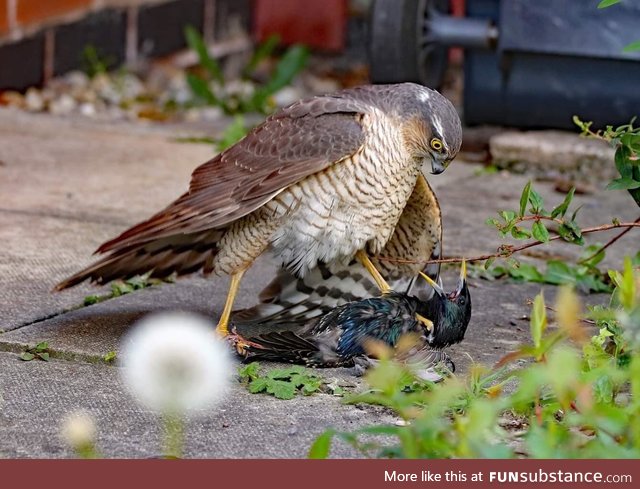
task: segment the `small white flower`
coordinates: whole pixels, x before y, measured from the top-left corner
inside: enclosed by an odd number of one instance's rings
[[[95,442],[97,432],[95,423],[91,415],[83,411],[78,411],[66,417],[62,424],[61,431],[62,438],[75,450],[93,446]]]
[[[173,312],[148,316],[137,323],[134,328],[124,339],[120,353],[123,364],[122,374],[126,384],[138,400],[146,406],[163,414],[180,414],[204,408],[213,405],[223,397],[233,372],[233,366],[226,345],[216,336],[213,326],[200,317],[189,314]]]

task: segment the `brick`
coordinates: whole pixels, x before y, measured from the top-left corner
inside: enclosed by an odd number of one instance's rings
[[[85,17],[79,21],[61,26],[56,29],[54,59],[54,75],[59,75],[71,70],[81,68],[83,64],[83,52],[86,46],[91,45],[97,48],[100,56],[114,63],[109,67],[117,67],[125,61],[126,41],[126,16],[124,12],[119,10],[104,10]]]
[[[85,7],[90,7],[93,2],[89,0],[17,0],[17,17],[18,23],[23,25],[28,24],[32,24],[48,20]]]
[[[19,41],[19,42],[7,44],[0,46],[0,81],[0,90],[8,89],[17,90],[24,90],[29,87],[34,85],[38,85],[42,82],[43,76],[44,36],[40,34],[37,36]]]
[[[9,32],[8,9],[8,5],[6,1],[0,0],[0,36],[5,33]]]
[[[139,53],[144,56],[162,56],[184,48],[186,44],[184,36],[184,26],[191,25],[202,32],[204,20],[204,0],[178,0],[156,5],[151,5],[140,9],[138,15],[138,45]]]
[[[339,51],[344,49],[347,13],[345,0],[325,0],[321,2],[302,2],[298,0],[258,0],[255,5],[255,34],[259,40],[263,40],[271,34],[278,33],[285,44],[302,43],[321,50]]]

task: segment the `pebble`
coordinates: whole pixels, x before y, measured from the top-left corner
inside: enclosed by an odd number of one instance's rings
[[[29,88],[26,93],[24,101],[26,109],[30,111],[37,112],[42,111],[45,106],[44,100],[40,93],[37,89],[33,88]]]
[[[52,114],[57,115],[67,115],[73,112],[77,108],[77,103],[74,98],[67,94],[63,94],[56,99],[52,100],[49,105],[49,110]]]

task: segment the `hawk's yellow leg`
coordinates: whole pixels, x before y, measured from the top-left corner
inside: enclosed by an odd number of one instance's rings
[[[244,269],[231,276],[231,280],[227,296],[222,314],[217,326],[216,331],[220,336],[224,337],[229,335],[228,326],[235,298],[239,289],[240,283],[245,271]]]
[[[359,250],[356,254],[357,259],[367,270],[369,272],[383,294],[391,291],[391,289],[380,273],[375,267],[368,256],[363,250]]]

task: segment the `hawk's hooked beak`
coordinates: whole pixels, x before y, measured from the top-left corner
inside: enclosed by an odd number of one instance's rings
[[[447,162],[436,158],[432,158],[432,169],[431,173],[435,175],[439,174],[443,172],[444,172],[447,167]]]
[[[441,284],[436,283],[433,279],[424,273],[420,271],[419,273],[429,284],[439,296],[445,298],[446,294]]]

